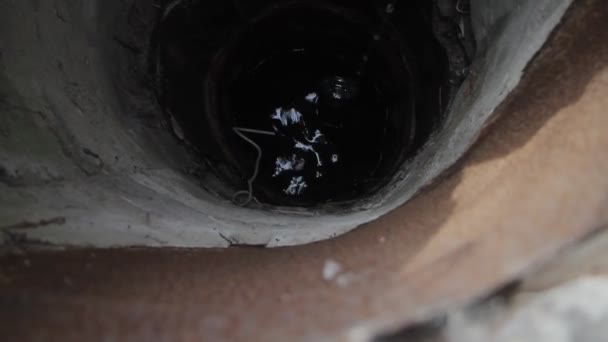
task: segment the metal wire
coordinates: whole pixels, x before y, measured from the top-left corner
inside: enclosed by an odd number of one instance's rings
[[[259,145],[249,138],[243,133],[252,133],[259,134],[275,136],[274,132],[245,128],[237,127],[233,127],[233,131],[240,137],[255,148],[257,152],[257,156],[254,170],[252,176],[248,180],[248,190],[237,191],[232,198],[232,202],[238,206],[244,207],[251,203],[252,200],[256,200],[253,194],[253,184],[257,177],[259,173],[260,162],[262,158],[263,152]],[[239,201],[239,198],[245,195],[247,196],[245,201]]]

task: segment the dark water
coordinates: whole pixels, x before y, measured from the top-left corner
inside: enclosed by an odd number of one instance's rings
[[[375,81],[368,73],[379,71],[373,69],[373,60],[378,58],[370,47],[374,45],[373,32],[361,34],[355,27],[350,30],[342,22],[338,27],[343,31],[319,30],[306,23],[308,18],[300,13],[295,18],[285,14],[269,21],[256,35],[272,39],[275,44],[258,49],[254,47],[249,51],[253,56],[243,64],[242,71],[229,86],[229,94],[235,126],[274,132],[274,136],[249,133],[248,137],[255,141],[264,151],[257,182],[280,197],[297,197],[303,201],[322,201],[354,196],[361,192],[367,182],[373,181],[374,173],[383,158],[389,106]],[[327,16],[327,23],[337,23],[337,19]],[[279,34],[274,30],[284,30]]]
[[[255,197],[261,202],[289,206],[313,206],[328,202],[344,202],[372,193],[387,183],[394,175],[396,168],[423,144],[437,122],[441,94],[448,95],[448,91],[441,92],[440,87],[446,80],[446,58],[433,36],[430,23],[431,3],[424,0],[398,1],[388,7],[386,2],[367,0],[324,0],[289,2],[269,0],[235,1],[203,0],[180,3],[163,22],[158,32],[163,70],[162,104],[181,125],[187,141],[208,164],[213,164],[216,175],[240,190],[246,189],[247,181],[254,173],[258,153],[252,142],[263,151],[253,188]],[[247,137],[248,141],[237,134],[235,129]]]

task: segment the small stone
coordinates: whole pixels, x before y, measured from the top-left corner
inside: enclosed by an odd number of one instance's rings
[[[326,260],[323,270],[323,276],[324,280],[329,281],[333,280],[338,274],[342,272],[342,268],[341,264],[334,260],[328,259],[330,260]]]

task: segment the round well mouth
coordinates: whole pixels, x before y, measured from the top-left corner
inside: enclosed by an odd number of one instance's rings
[[[186,0],[150,2],[109,0],[87,3],[58,2],[59,19],[52,8],[35,18],[40,28],[6,17],[12,29],[1,32],[11,48],[2,50],[10,104],[7,127],[37,138],[31,151],[18,138],[24,134],[2,135],[4,152],[0,177],[14,185],[41,185],[25,196],[19,187],[5,189],[6,207],[4,220],[9,227],[23,221],[66,222],[37,233],[43,241],[61,244],[111,246],[225,247],[230,245],[283,246],[303,244],[335,237],[393,211],[434,181],[469,148],[498,105],[518,82],[518,75],[545,39],[539,32],[532,43],[518,40],[502,43],[520,27],[531,33],[528,23],[533,16],[512,15],[506,29],[490,7],[466,1],[380,1],[310,0],[294,2],[262,0],[242,1],[206,1]],[[307,184],[295,183],[295,195],[286,193],[296,175]],[[262,152],[257,175],[252,178],[259,155],[256,145]],[[25,14],[30,3],[15,5]],[[301,118],[307,125],[295,124],[293,118]],[[17,108],[29,108],[27,117]],[[40,45],[25,44],[30,39]]]
[[[236,131],[262,144],[259,134],[231,129],[245,124],[235,107],[244,92],[217,87],[215,122],[225,143],[214,137],[205,96],[209,82],[232,84],[230,77],[211,77],[210,70],[226,76],[235,67],[234,83],[243,84],[253,63],[239,57],[238,51],[259,51],[256,60],[266,53],[244,34],[255,22],[271,9],[264,0],[241,1],[240,11],[228,0],[201,10],[210,3],[185,0],[0,1],[0,110],[0,261],[3,340],[49,339],[110,340],[149,340],[152,335],[169,340],[300,340],[415,341],[488,334],[497,338],[515,331],[511,312],[501,312],[501,304],[544,303],[529,296],[566,278],[563,270],[603,251],[605,236],[596,232],[606,225],[608,157],[607,115],[608,71],[608,2],[600,0],[471,0],[471,19],[479,49],[465,82],[458,87],[463,58],[451,27],[460,27],[469,8],[463,0],[397,1],[391,9],[380,3],[368,12],[374,18],[388,17],[401,28],[408,68],[405,92],[416,111],[401,111],[419,123],[429,115],[429,131],[419,127],[394,179],[374,194],[339,202],[352,211],[328,212],[294,208],[288,213],[275,205],[259,206],[253,199],[245,209],[230,202],[234,192],[246,189],[256,151]],[[314,81],[316,95],[338,93],[326,106],[338,106],[364,88],[352,86],[352,74]],[[369,28],[345,13],[314,6],[309,11],[321,12],[369,40]],[[447,56],[449,71],[448,83],[425,82],[438,72],[432,58]],[[536,278],[528,276],[559,253],[570,254]],[[150,82],[149,61],[164,61],[160,83]],[[263,178],[255,181],[255,197],[265,204]],[[511,297],[513,285],[523,284],[525,298]],[[335,2],[333,6],[359,13],[353,4]],[[593,257],[584,271],[595,269],[601,259]],[[158,102],[149,85],[162,85]],[[488,296],[505,283],[503,296]],[[283,247],[219,249],[236,246]],[[291,106],[272,102],[271,110]],[[226,23],[234,30],[212,30]],[[377,79],[394,79],[379,70]],[[257,120],[269,120],[265,109]],[[152,28],[159,29],[150,46]],[[426,6],[435,5],[431,16]]]
[[[323,208],[330,206],[346,207],[379,191],[389,183],[406,160],[414,155],[440,123],[442,107],[449,100],[450,90],[448,57],[422,13],[429,19],[434,8],[421,2],[394,8],[378,2],[360,1],[349,2],[333,1],[260,2],[248,8],[224,2],[202,1],[172,10],[159,25],[160,62],[163,81],[163,106],[171,115],[198,157],[213,165],[216,175],[225,184],[224,193],[239,205]]]

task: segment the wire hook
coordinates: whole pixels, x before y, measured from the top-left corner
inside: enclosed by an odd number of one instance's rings
[[[254,198],[253,191],[253,185],[259,173],[259,169],[261,161],[263,154],[263,152],[259,145],[249,138],[243,133],[251,133],[267,135],[273,136],[276,135],[274,132],[265,131],[246,128],[237,127],[233,127],[233,131],[240,137],[255,148],[257,152],[257,157],[256,159],[254,171],[252,175],[248,180],[248,190],[237,191],[232,198],[232,202],[238,206],[244,207],[248,205],[253,200],[258,200]],[[247,196],[245,201],[239,201],[239,198],[245,195]]]

